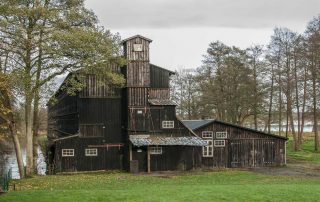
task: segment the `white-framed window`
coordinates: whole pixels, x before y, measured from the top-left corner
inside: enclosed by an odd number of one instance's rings
[[[150,154],[155,155],[163,154],[162,153],[162,147],[151,147],[149,148],[150,150]]]
[[[222,131],[220,132],[216,132],[216,138],[219,139],[223,139],[227,138],[227,132],[226,131]]]
[[[214,140],[214,147],[225,147],[225,140]]]
[[[162,121],[162,128],[174,128],[174,121]]]
[[[98,151],[97,148],[87,148],[89,149],[85,149],[85,156],[97,156],[98,155]]]
[[[62,149],[62,157],[73,157],[74,155],[74,149]]]
[[[202,138],[213,138],[213,131],[202,131]]]
[[[203,146],[203,157],[213,157],[213,141],[211,140],[206,140],[207,144],[208,144],[207,146]]]

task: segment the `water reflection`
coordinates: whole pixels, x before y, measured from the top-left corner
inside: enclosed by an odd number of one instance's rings
[[[9,149],[2,149],[2,152],[0,152],[0,174],[3,174],[3,172],[12,168],[12,175],[13,179],[18,179],[20,178],[19,173],[15,152],[12,145],[11,145]],[[46,165],[44,156],[40,147],[38,145],[37,150],[38,155],[37,166],[37,170],[39,175],[45,175],[46,171]],[[22,148],[22,152],[24,165],[26,165],[26,149],[24,148]],[[0,149],[1,151],[1,146]]]

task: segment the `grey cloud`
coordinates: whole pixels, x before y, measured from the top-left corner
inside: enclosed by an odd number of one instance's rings
[[[112,28],[159,28],[182,27],[229,27],[250,28],[273,27],[276,25],[298,23],[304,23],[320,12],[320,0],[108,0],[104,1],[100,0],[87,0],[86,5],[94,10],[105,26]]]

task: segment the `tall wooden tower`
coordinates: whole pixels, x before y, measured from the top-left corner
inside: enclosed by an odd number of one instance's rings
[[[148,115],[150,111],[148,101],[148,88],[150,88],[150,74],[149,51],[149,44],[153,41],[140,35],[136,35],[127,39],[123,41],[124,50],[124,54],[127,60],[127,64],[125,68],[126,83],[127,107],[128,107],[127,126],[128,135],[139,134],[147,132],[149,130],[149,126]]]

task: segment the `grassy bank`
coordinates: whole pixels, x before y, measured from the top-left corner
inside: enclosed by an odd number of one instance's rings
[[[312,133],[306,133],[303,135],[304,141],[299,151],[294,151],[293,148],[293,142],[292,137],[289,137],[289,140],[287,144],[287,157],[290,159],[301,161],[304,161],[312,163],[320,164],[320,152],[315,152],[314,147],[314,137]]]
[[[192,173],[173,176],[151,176],[133,175],[125,173],[104,173],[50,176],[36,177],[15,182],[19,191],[12,191],[6,194],[0,196],[0,201],[7,202],[11,201],[20,202],[40,202],[44,201],[48,202],[71,201],[88,201],[92,202],[97,201],[304,201],[317,201],[320,197],[320,192],[314,192],[320,189],[320,179],[305,178],[278,176],[270,176],[244,171],[223,171],[219,172],[208,172]]]

